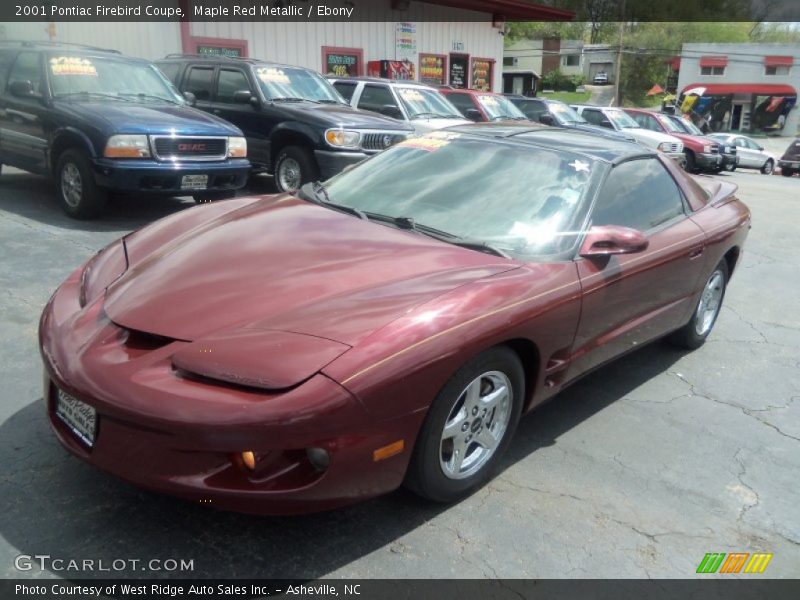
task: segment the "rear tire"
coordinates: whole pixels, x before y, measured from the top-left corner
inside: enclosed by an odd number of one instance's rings
[[[690,320],[687,324],[670,335],[669,340],[675,345],[692,350],[696,349],[703,345],[713,329],[722,306],[729,276],[727,262],[723,259],[716,267],[707,280],[697,304],[694,309]]]
[[[772,159],[768,159],[764,165],[762,166],[761,171],[762,174],[768,175],[772,174],[772,173],[774,169],[774,163]]]
[[[287,146],[279,151],[274,165],[274,172],[275,184],[279,192],[294,192],[304,184],[319,179],[320,171],[313,154],[309,148],[302,146]]]
[[[448,381],[434,400],[418,436],[404,485],[424,498],[438,502],[451,502],[467,496],[487,481],[506,449],[518,424],[524,398],[524,372],[519,358],[510,348],[499,346],[485,351],[467,362]]]
[[[787,177],[789,177],[793,176],[794,172],[793,170],[789,169],[781,169],[781,175]]]
[[[55,172],[55,180],[61,205],[66,214],[72,218],[86,220],[96,218],[102,211],[106,204],[108,197],[107,191],[101,188],[96,184],[89,159],[86,153],[76,148],[69,148],[59,155]]]

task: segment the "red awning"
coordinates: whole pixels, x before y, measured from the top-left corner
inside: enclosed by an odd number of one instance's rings
[[[533,3],[526,0],[421,0],[423,2],[491,14],[498,20],[517,21],[570,21],[575,18],[576,12]]]
[[[704,96],[740,94],[750,94],[768,96],[793,96],[798,94],[795,88],[789,85],[779,84],[761,84],[757,83],[735,84],[692,83],[691,83],[683,88],[684,92],[692,88],[700,87],[705,88]]]
[[[679,56],[674,56],[664,61],[671,66],[672,71],[680,71],[681,57]]]
[[[764,61],[765,66],[791,66],[793,63],[793,56],[776,56],[765,56]]]
[[[727,66],[728,62],[728,56],[702,56],[700,59],[700,67],[723,67]]]

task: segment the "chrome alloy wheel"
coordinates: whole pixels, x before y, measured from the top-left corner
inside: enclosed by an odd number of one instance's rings
[[[62,169],[61,174],[61,187],[62,195],[66,204],[72,208],[76,208],[80,204],[83,194],[83,189],[82,180],[80,172],[75,164],[71,162],[67,162]]]
[[[718,269],[713,272],[706,285],[702,293],[697,309],[695,317],[695,330],[698,336],[704,336],[710,331],[715,321],[721,306],[724,287],[724,276],[721,270]]]
[[[277,176],[281,189],[285,191],[293,191],[299,188],[301,184],[301,168],[298,161],[290,157],[286,157],[281,162],[279,166]]]
[[[477,377],[461,392],[451,410],[442,431],[439,451],[440,465],[445,476],[451,479],[463,479],[471,476],[480,470],[492,457],[503,439],[510,422],[513,392],[509,378],[501,371],[489,371]]]

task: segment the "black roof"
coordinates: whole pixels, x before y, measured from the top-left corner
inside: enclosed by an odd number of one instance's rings
[[[74,43],[16,40],[2,40],[0,43],[0,48],[16,47],[20,48],[38,50],[50,50],[67,49],[72,52],[97,52],[117,54],[121,54],[118,50],[110,49]]]
[[[540,147],[544,147],[582,155],[588,158],[614,164],[634,158],[656,156],[655,152],[633,141],[597,135],[577,130],[544,126],[527,123],[481,123],[450,127],[445,130],[478,136],[505,139]]]
[[[301,69],[307,71],[312,71],[314,70],[306,67],[275,62],[262,59],[245,57],[233,57],[221,55],[197,54],[172,53],[161,59],[154,61],[156,64],[171,61],[196,61],[225,62],[255,65],[265,65],[283,68]]]

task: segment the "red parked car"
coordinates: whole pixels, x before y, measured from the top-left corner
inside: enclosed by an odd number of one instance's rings
[[[723,161],[720,149],[720,144],[704,137],[687,134],[685,130],[671,120],[667,115],[641,109],[624,109],[641,127],[655,131],[666,133],[678,138],[683,142],[686,161],[684,168],[691,173],[702,171],[717,173],[723,169]]]
[[[486,122],[512,120],[527,121],[528,117],[512,102],[507,97],[496,93],[473,90],[466,90],[444,87],[439,90],[459,111],[466,118],[476,122]]]
[[[579,131],[508,124],[468,125],[406,141],[323,183],[307,184],[295,194],[241,198],[192,208],[158,221],[113,243],[69,276],[48,302],[39,325],[47,410],[54,433],[69,451],[98,468],[145,487],[224,509],[269,514],[326,510],[386,493],[404,483],[427,499],[451,502],[473,491],[490,477],[522,416],[589,371],[662,335],[690,349],[700,346],[711,332],[749,230],[750,214],[729,183],[710,181],[705,190],[666,157],[632,142],[596,138]]]

